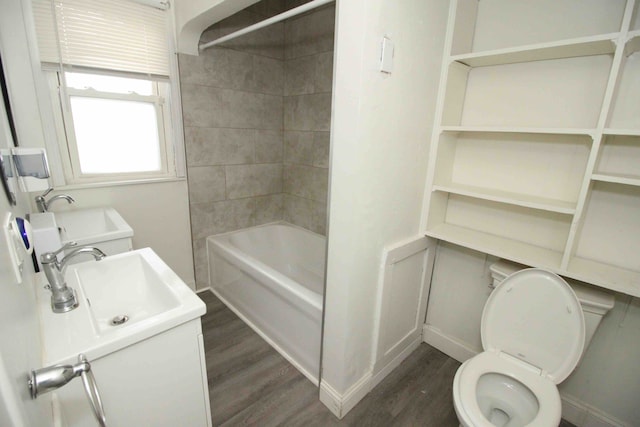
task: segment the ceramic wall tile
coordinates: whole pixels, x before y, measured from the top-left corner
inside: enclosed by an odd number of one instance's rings
[[[194,239],[192,245],[193,245],[194,261],[194,268],[196,285],[196,289],[203,289],[209,287],[208,260],[206,246],[206,238],[201,238],[199,239]]]
[[[198,203],[190,205],[193,239],[195,240],[204,238],[211,235],[222,233],[252,226],[254,221],[255,205],[255,201],[252,197],[247,199],[227,200],[210,203]]]
[[[316,64],[315,67],[314,86],[315,92],[332,92],[333,74],[333,51],[328,52],[321,53],[314,56]]]
[[[189,197],[190,203],[203,203],[217,201],[225,199],[225,172],[223,166],[202,166],[198,167],[188,167],[188,179]]]
[[[269,94],[282,96],[284,83],[284,65],[282,60],[275,59],[257,55],[253,55],[252,82],[252,90],[259,93]]]
[[[265,129],[278,130],[282,129],[282,106],[283,100],[281,96],[269,95],[233,90],[211,88],[212,91],[217,92],[215,96],[211,97],[207,107],[210,110],[212,127],[225,127],[251,129]]]
[[[323,52],[333,51],[335,20],[335,5],[331,5],[316,9],[313,13],[305,14],[285,21],[285,59],[297,58]]]
[[[321,168],[329,168],[330,143],[330,132],[313,132],[313,166]]]
[[[331,105],[331,93],[319,93],[299,96],[285,97],[284,102],[284,130],[290,130],[325,131],[330,131]]]
[[[326,204],[288,194],[284,195],[284,220],[319,234],[326,235]]]
[[[207,85],[209,79],[207,65],[207,58],[204,54],[197,55],[193,55],[178,53],[178,64],[180,79],[180,83],[183,85],[187,84],[196,85]]]
[[[282,163],[283,159],[283,131],[257,130],[255,138],[255,163]]]
[[[284,131],[284,162],[306,165],[312,165],[314,157],[314,132],[292,131]]]
[[[228,164],[241,164],[252,163],[255,158],[255,131],[251,129],[207,128],[185,127],[185,141],[187,162],[187,166],[221,165]]]
[[[279,193],[282,191],[282,166],[279,164],[258,164],[254,165],[225,166],[226,178],[226,191],[228,199],[233,199]]]
[[[178,55],[183,95],[183,112],[193,230],[197,283],[207,280],[205,236],[283,219],[316,232],[325,233],[329,153],[329,137],[333,59],[334,5],[326,6],[202,52],[200,56]],[[201,36],[201,42],[212,40],[304,3],[309,0],[263,0],[207,29]]]
[[[312,217],[311,221],[310,230],[317,233],[322,235],[326,235],[327,211],[327,207],[326,203],[315,201],[312,206]]]
[[[253,12],[262,16],[263,18],[270,17],[283,12],[286,8],[284,0],[263,0],[247,8],[247,10]]]
[[[220,46],[232,49],[282,60],[284,56],[283,48],[284,44],[284,23],[277,23],[256,31],[246,34],[222,44]],[[260,20],[260,16],[256,15],[256,22]]]
[[[189,127],[214,127],[214,116],[211,110],[211,105],[221,104],[220,90],[205,86],[189,84],[181,84],[181,90],[184,126]]]
[[[255,225],[258,225],[282,220],[284,216],[284,195],[281,193],[277,194],[256,197],[255,200],[256,205],[255,210]]]
[[[315,56],[305,56],[307,57],[296,58],[285,61],[284,70],[285,77],[284,92],[285,96],[297,95],[315,93],[315,78],[317,62]]]
[[[284,220],[291,223],[307,229],[311,229],[313,222],[313,201],[289,194],[284,194]]]

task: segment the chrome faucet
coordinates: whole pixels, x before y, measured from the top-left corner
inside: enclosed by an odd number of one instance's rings
[[[48,212],[49,207],[53,201],[64,199],[70,204],[74,203],[75,199],[69,195],[63,194],[56,195],[52,197],[47,201],[45,198],[54,188],[50,188],[40,195],[35,197],[36,204],[39,212]]]
[[[70,259],[82,254],[90,254],[98,261],[104,258],[106,254],[98,248],[92,247],[81,247],[71,252],[60,261],[56,260],[59,253],[77,245],[75,242],[71,242],[54,252],[49,252],[42,254],[41,259],[42,267],[49,283],[49,288],[52,292],[51,305],[53,312],[58,313],[62,313],[70,311],[76,308],[79,304],[77,298],[75,290],[67,286],[64,276],[64,269]]]

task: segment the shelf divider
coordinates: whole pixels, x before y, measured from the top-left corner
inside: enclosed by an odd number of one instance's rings
[[[520,206],[534,209],[553,212],[570,215],[575,214],[575,203],[564,201],[498,190],[458,184],[450,184],[446,185],[434,185],[433,190],[465,196],[479,199]]]
[[[481,126],[470,126],[459,125],[455,126],[441,126],[440,128],[442,132],[466,132],[489,133],[516,133],[520,134],[525,133],[536,134],[581,135],[589,136],[593,137],[596,131],[594,128],[548,128],[526,127],[503,127]]]
[[[625,48],[625,55],[628,56],[639,51],[640,51],[640,30],[629,31]]]
[[[616,48],[615,40],[619,37],[621,33],[611,33],[603,35],[584,37],[553,42],[528,45],[524,46],[481,52],[477,52],[451,56],[450,59],[472,67],[478,67],[536,61],[569,58],[574,57],[607,54],[613,53]]]
[[[592,260],[576,257],[572,257],[569,263],[568,270],[564,275],[568,276],[575,279],[601,286],[608,289],[636,297],[640,297],[640,272],[629,270],[608,264]]]
[[[594,173],[591,178],[592,180],[597,181],[628,185],[635,186],[640,186],[640,177],[628,174],[612,174],[608,173],[606,174]]]
[[[548,268],[554,271],[558,271],[562,257],[562,253],[553,250],[498,236],[446,223],[442,223],[434,227],[429,228],[426,233],[429,236],[455,244],[463,246],[499,257],[508,259],[525,264],[541,266]]]
[[[640,136],[640,129],[626,129],[610,128],[606,128],[602,131],[604,135],[612,135],[633,136]]]

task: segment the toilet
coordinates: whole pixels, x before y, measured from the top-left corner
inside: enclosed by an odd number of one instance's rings
[[[521,427],[525,426],[554,427],[560,423],[562,412],[561,401],[557,385],[567,378],[576,367],[602,318],[614,305],[613,295],[575,282],[570,286],[565,280],[553,273],[540,268],[529,268],[502,260],[491,266],[494,290],[485,304],[481,322],[481,337],[484,351],[462,364],[456,372],[453,387],[454,408],[462,427]]]

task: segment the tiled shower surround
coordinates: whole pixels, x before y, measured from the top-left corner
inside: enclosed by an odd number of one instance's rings
[[[333,43],[335,6],[326,6],[225,43],[223,47],[213,47],[196,56],[179,54],[179,59],[192,229],[197,287],[208,287],[206,236],[283,219],[318,233],[325,234],[331,94],[333,63]],[[203,33],[201,41],[209,41],[306,2],[298,0],[264,0],[211,27]]]

